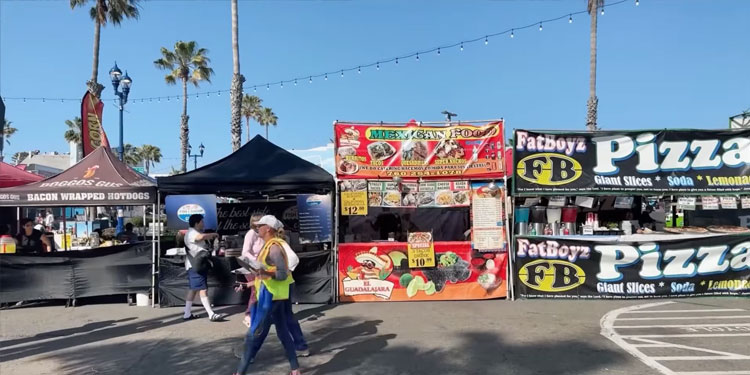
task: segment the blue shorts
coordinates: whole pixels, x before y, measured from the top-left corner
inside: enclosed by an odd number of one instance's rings
[[[203,275],[197,272],[192,268],[187,271],[189,284],[189,289],[193,291],[203,290],[207,290],[207,275]]]

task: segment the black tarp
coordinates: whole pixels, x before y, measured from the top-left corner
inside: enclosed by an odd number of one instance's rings
[[[149,292],[151,288],[152,243],[138,243],[91,250],[29,255],[11,254],[0,254],[0,302],[9,302],[75,298]]]
[[[300,263],[293,273],[295,281],[295,292],[291,299],[295,302],[320,304],[332,302],[332,291],[333,285],[331,259],[331,252],[327,250],[311,252],[299,253]],[[238,293],[234,291],[234,283],[238,277],[229,271],[239,266],[233,258],[216,258],[216,268],[209,273],[208,282],[208,290],[209,298],[214,305],[239,305],[248,304],[249,293]],[[167,307],[184,305],[188,286],[184,260],[176,258],[162,258],[160,264],[159,285],[160,307]]]
[[[323,169],[277,146],[260,136],[256,136],[238,150],[222,159],[193,171],[175,176],[157,178],[158,187],[162,195],[175,194],[213,194],[230,197],[241,196],[292,194],[324,194],[334,190],[334,177]]]

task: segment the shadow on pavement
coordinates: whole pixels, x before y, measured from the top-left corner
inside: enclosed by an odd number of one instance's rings
[[[474,331],[455,333],[446,332],[444,346],[434,342],[427,343],[431,348],[420,345],[420,337],[405,337],[392,333],[380,333],[381,320],[363,321],[354,317],[341,317],[324,320],[312,331],[305,331],[313,357],[299,359],[305,375],[339,374],[376,375],[437,374],[497,374],[512,375],[601,373],[608,367],[626,360],[627,354],[601,348],[584,340],[547,341],[524,343],[508,342],[498,333]],[[59,373],[99,373],[136,374],[149,373],[195,375],[212,374],[232,374],[238,361],[233,352],[244,339],[240,336],[233,338],[199,341],[174,338],[141,340],[82,347],[51,354],[41,359],[53,359],[60,364]],[[277,338],[272,334],[268,338],[250,370],[249,374],[278,374],[287,372],[289,368]],[[393,344],[397,336],[402,343]]]
[[[135,317],[131,317],[118,320],[109,320],[105,321],[88,323],[79,327],[63,329],[54,331],[40,333],[32,337],[27,337],[23,338],[0,341],[0,348],[6,348],[11,346],[23,344],[40,340],[45,340],[50,338],[61,337],[82,333],[86,333],[104,328],[115,326],[118,323],[122,323],[138,319]]]

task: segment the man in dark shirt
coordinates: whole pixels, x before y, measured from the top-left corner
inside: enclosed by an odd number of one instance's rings
[[[17,247],[17,253],[42,253],[45,251],[43,245],[50,249],[52,248],[49,239],[40,231],[33,228],[34,223],[32,219],[23,219],[21,223],[22,230],[16,235]]]

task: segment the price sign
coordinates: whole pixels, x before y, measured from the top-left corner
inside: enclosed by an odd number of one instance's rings
[[[741,200],[741,204],[743,209],[750,209],[750,197],[742,197]]]
[[[737,201],[736,197],[728,196],[730,197],[721,197],[721,205],[723,209],[737,209],[738,207]]]
[[[347,192],[341,192],[341,212],[343,216],[365,216],[368,212],[367,191],[349,191]]]
[[[707,210],[718,210],[719,208],[719,200],[717,197],[713,196],[705,196],[701,198],[702,209]]]
[[[549,201],[548,206],[557,207],[562,207],[566,205],[566,197],[564,196],[553,196],[549,198]]]
[[[408,252],[409,268],[435,267],[435,253],[432,238],[432,234],[429,232],[414,232],[408,234]]]
[[[695,210],[696,208],[696,197],[679,197],[678,200],[678,208],[684,210]]]

